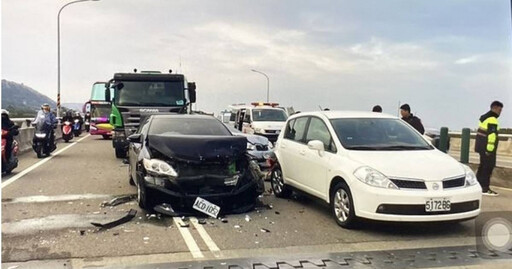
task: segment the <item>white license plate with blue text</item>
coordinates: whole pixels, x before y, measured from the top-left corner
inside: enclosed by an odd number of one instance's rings
[[[194,203],[193,207],[194,209],[210,216],[216,219],[220,211],[220,207],[202,198],[198,197],[197,197]]]

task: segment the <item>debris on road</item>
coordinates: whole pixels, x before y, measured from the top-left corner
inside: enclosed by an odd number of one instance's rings
[[[137,211],[133,209],[129,209],[131,210],[123,217],[119,219],[118,220],[103,224],[97,223],[90,223],[93,225],[100,228],[100,230],[103,230],[112,228],[125,223],[133,219],[136,215]]]
[[[130,230],[124,229],[126,230],[122,230],[126,233],[131,233],[136,232],[134,230]]]
[[[79,231],[81,236],[84,236],[85,234],[85,230],[81,230]]]
[[[173,217],[177,217],[178,216],[176,212],[174,210],[171,205],[166,203],[163,203],[154,207],[154,210],[159,213]]]
[[[221,218],[221,222],[224,223],[228,223],[228,220],[225,218]]]
[[[275,211],[276,216],[277,215],[280,215],[280,212],[279,211]]]
[[[115,232],[114,234],[113,232],[113,236],[118,236],[119,234],[119,232]]]
[[[270,233],[270,230],[263,228],[261,228],[260,231],[264,233]]]
[[[239,225],[234,225],[235,230],[236,229],[240,229],[242,227]]]
[[[207,223],[206,220],[207,219],[199,219],[198,221],[198,225],[199,224],[203,225]]]
[[[134,195],[128,195],[116,197],[107,202],[103,202],[101,205],[101,207],[114,206],[129,202],[136,199],[136,194],[132,194]]]
[[[248,214],[247,216],[246,214],[245,219],[246,222],[250,222],[251,220],[250,216]]]

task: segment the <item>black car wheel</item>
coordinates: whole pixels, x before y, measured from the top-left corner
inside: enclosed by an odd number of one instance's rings
[[[146,187],[144,182],[142,178],[138,179],[137,190],[137,201],[139,205],[139,207],[147,211],[152,211],[154,206],[153,201],[152,203],[152,198],[149,191]]]
[[[272,171],[270,180],[272,189],[276,197],[282,198],[286,198],[290,196],[292,192],[292,191],[284,182],[282,172],[280,166],[276,166]]]
[[[345,182],[339,182],[333,189],[331,193],[331,209],[333,216],[336,220],[337,224],[344,228],[354,228],[358,220],[355,213],[351,191]]]
[[[129,184],[133,186],[135,186],[135,184],[134,180],[132,176],[132,167],[133,166],[129,165]]]

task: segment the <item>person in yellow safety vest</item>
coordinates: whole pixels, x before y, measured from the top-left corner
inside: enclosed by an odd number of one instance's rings
[[[480,162],[476,176],[482,188],[483,195],[490,196],[496,196],[499,194],[489,188],[491,175],[496,163],[496,153],[498,145],[498,138],[499,128],[498,117],[500,116],[503,106],[502,102],[494,101],[491,105],[491,110],[480,117],[479,126],[476,137],[475,146],[475,150],[480,156]]]

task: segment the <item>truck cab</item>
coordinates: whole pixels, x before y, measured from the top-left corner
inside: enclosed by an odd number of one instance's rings
[[[129,143],[127,137],[133,133],[138,129],[141,119],[151,114],[168,113],[186,114],[191,112],[191,104],[196,102],[195,83],[191,82],[187,82],[186,77],[182,74],[167,74],[151,72],[142,72],[140,73],[116,73],[113,78],[107,84],[105,88],[106,99],[112,101],[112,111],[110,115],[110,123],[113,127],[113,146],[115,149],[116,157],[121,158],[126,157]]]
[[[276,141],[283,127],[288,116],[285,110],[279,107],[279,104],[275,103],[259,103],[255,102],[248,106],[244,105],[234,109],[236,112],[235,123],[235,127],[244,133],[260,135],[265,137],[273,143]]]

